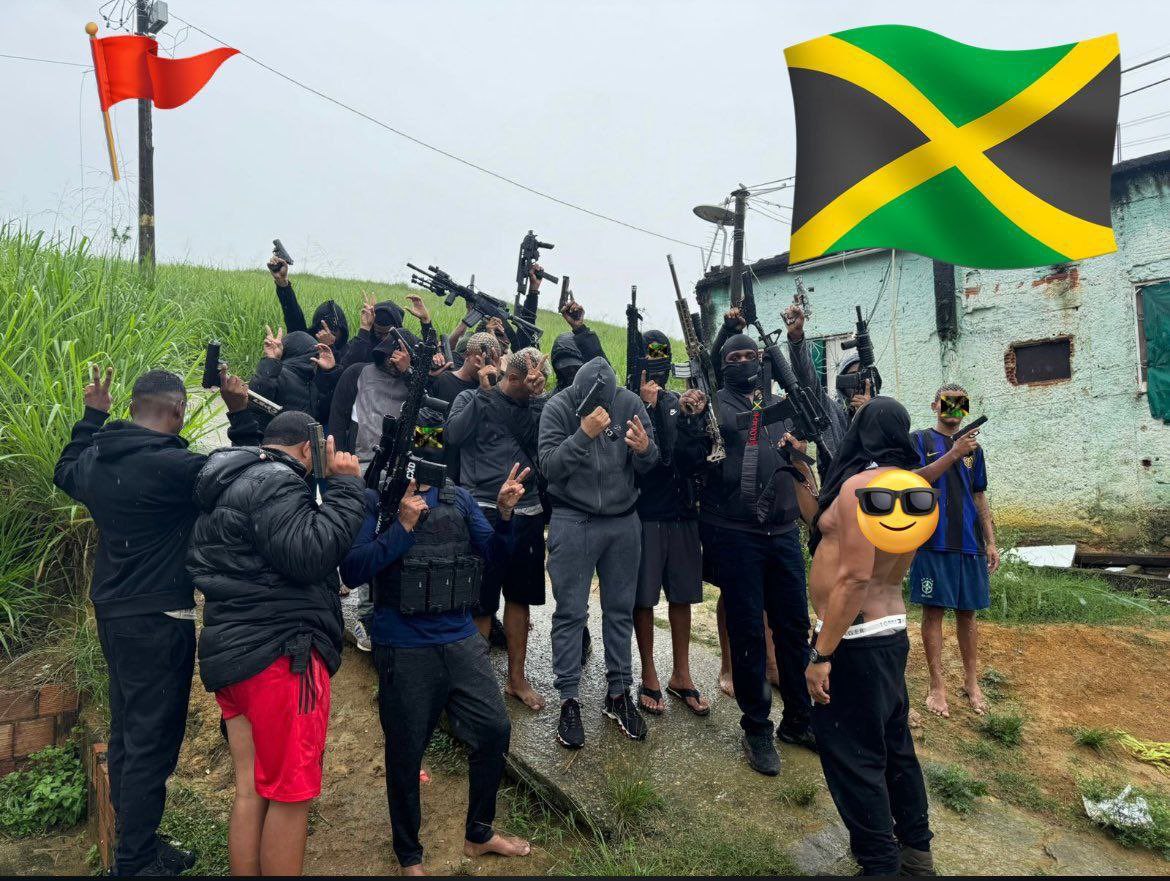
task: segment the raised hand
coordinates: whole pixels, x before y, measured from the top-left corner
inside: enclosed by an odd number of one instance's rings
[[[315,334],[317,341],[331,347],[336,343],[337,337],[335,333],[325,320],[321,319],[321,327]]]
[[[705,411],[707,407],[707,397],[700,389],[689,389],[680,396],[680,407],[685,414],[692,416],[697,415]]]
[[[547,383],[547,377],[544,371],[544,366],[548,360],[549,356],[547,353],[542,355],[539,361],[530,357],[528,361],[528,369],[525,381],[525,387],[531,397],[539,397],[544,393]]]
[[[581,419],[581,428],[591,439],[595,439],[611,425],[611,418],[608,412],[602,407],[598,406],[593,411]]]
[[[375,321],[375,300],[373,295],[368,293],[362,292],[363,302],[360,315],[360,328],[368,331],[373,328]]]
[[[479,369],[478,374],[479,385],[482,390],[488,391],[499,382],[499,369],[493,364],[489,363]]]
[[[312,358],[309,361],[319,369],[326,372],[334,369],[336,365],[336,359],[332,349],[328,343],[320,342],[316,344],[317,356]]]
[[[656,406],[661,388],[657,382],[653,380],[648,380],[647,375],[647,371],[643,370],[641,375],[640,392],[641,398],[648,408]]]
[[[510,517],[511,513],[525,493],[523,482],[531,474],[531,469],[526,467],[521,473],[519,463],[515,463],[511,469],[497,496],[497,505],[501,516]]]
[[[263,349],[264,357],[279,361],[283,353],[283,346],[282,339],[284,334],[283,328],[279,328],[275,335],[270,327],[266,325],[266,336],[263,345]]]
[[[725,313],[724,320],[725,324],[734,328],[741,332],[746,326],[746,321],[743,317],[741,310],[736,307],[732,307]]]
[[[287,262],[274,255],[267,261],[267,267],[272,274],[277,285],[281,287],[286,287],[289,285],[288,276],[288,266]]]
[[[530,268],[529,273],[529,292],[537,292],[543,279],[540,274],[543,268],[537,263],[533,263]]]
[[[91,364],[91,383],[84,388],[83,398],[85,406],[102,412],[109,413],[111,406],[110,388],[114,374],[114,369],[111,365],[106,367],[103,379],[100,369],[97,364]]]
[[[794,303],[786,308],[783,313],[783,318],[787,326],[787,334],[791,339],[800,340],[804,334],[805,314],[803,308],[799,305]]]
[[[627,431],[625,437],[625,442],[627,446],[637,454],[642,454],[646,452],[649,447],[650,440],[639,418],[636,414],[632,419],[627,421]]]
[[[854,411],[858,410],[870,401],[872,397],[872,389],[870,379],[865,380],[864,390],[853,395],[851,398],[850,404]]]
[[[569,325],[571,329],[576,330],[584,325],[585,313],[584,307],[578,301],[572,300],[567,302],[561,311],[562,316]]]
[[[229,373],[227,364],[221,364],[219,372],[220,382],[220,394],[229,412],[241,412],[247,408],[249,403],[248,396],[248,387],[245,381],[239,377]]]
[[[407,310],[410,314],[419,319],[422,324],[429,324],[432,320],[428,309],[419,295],[413,294],[406,295],[407,305]]]
[[[417,494],[417,483],[413,478],[409,483],[406,491],[399,506],[398,519],[405,531],[412,532],[422,517],[429,509],[423,497]]]
[[[336,451],[334,437],[330,434],[326,440],[326,476],[346,476],[361,477],[359,461],[355,455],[341,451]]]

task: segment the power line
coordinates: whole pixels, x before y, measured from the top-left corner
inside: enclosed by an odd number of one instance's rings
[[[74,62],[54,59],[50,59],[10,54],[0,53],[0,58],[59,65],[75,67],[80,68],[91,69],[91,65]]]
[[[593,210],[522,183],[515,179],[494,171],[418,138],[282,72],[244,51],[237,50],[240,55],[262,68],[305,91],[315,95],[415,144],[524,191],[601,220],[616,224],[661,239],[703,251],[701,246],[648,229]],[[172,12],[171,17],[223,46],[231,45]]]
[[[1170,77],[1167,77],[1137,88],[1121,93],[1119,97],[1125,97],[1163,83],[1170,82]]]
[[[791,225],[790,221],[752,205],[747,205],[748,209],[776,222],[787,226]]]
[[[1133,65],[1127,68],[1122,68],[1121,73],[1126,73],[1170,58],[1170,54],[1165,54],[1156,58]]]
[[[1129,126],[1138,125],[1151,121],[1164,118],[1170,115],[1170,111],[1164,111],[1126,121],[1119,124],[1123,129]]]

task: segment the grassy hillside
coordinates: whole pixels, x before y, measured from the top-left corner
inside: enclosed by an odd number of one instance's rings
[[[84,242],[56,248],[37,235],[0,230],[0,451],[0,644],[10,649],[38,630],[36,623],[49,621],[56,604],[83,596],[93,538],[87,514],[52,486],[52,466],[81,410],[89,362],[115,365],[114,415],[124,417],[131,380],[146,370],[160,366],[186,376],[189,387],[199,384],[205,342],[213,337],[223,341],[222,355],[240,375],[249,376],[261,352],[265,324],[277,327],[282,317],[270,276],[263,271],[226,271],[186,265],[159,266],[154,287],[146,286],[132,263],[90,256]],[[308,317],[319,302],[332,297],[343,306],[356,334],[362,292],[402,303],[409,287],[364,281],[296,275],[293,284]],[[614,364],[624,363],[625,328],[592,322]],[[450,330],[463,314],[462,303],[448,309],[432,294],[423,294],[439,329]],[[542,311],[537,322],[545,330],[544,349],[567,327],[558,314]],[[197,406],[189,415],[187,435],[195,439],[206,427],[207,413]]]

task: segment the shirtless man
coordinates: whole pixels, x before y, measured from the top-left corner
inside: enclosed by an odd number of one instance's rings
[[[910,419],[904,407],[892,398],[877,397],[862,407],[851,423],[824,483],[809,548],[814,554],[809,588],[819,624],[805,680],[814,703],[812,724],[827,785],[850,836],[851,850],[864,875],[934,875],[925,787],[910,734],[905,669],[909,646],[901,584],[915,554],[891,554],[876,549],[863,535],[857,522],[857,491],[883,470],[916,468],[918,457],[909,435]]]

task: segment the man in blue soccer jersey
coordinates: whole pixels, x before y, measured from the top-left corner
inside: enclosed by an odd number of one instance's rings
[[[919,473],[939,491],[939,520],[935,532],[917,552],[910,570],[911,601],[923,607],[922,638],[930,676],[930,686],[926,704],[931,713],[950,718],[942,663],[943,619],[947,610],[954,610],[960,652],[964,667],[964,691],[975,712],[981,715],[989,708],[978,681],[978,642],[976,612],[990,606],[990,574],[997,570],[1000,560],[995,541],[993,520],[986,494],[987,476],[984,452],[977,442],[978,428],[955,441],[951,440],[971,408],[966,389],[950,383],[939,389],[931,406],[937,418],[935,427],[917,431],[911,435],[919,453]]]

